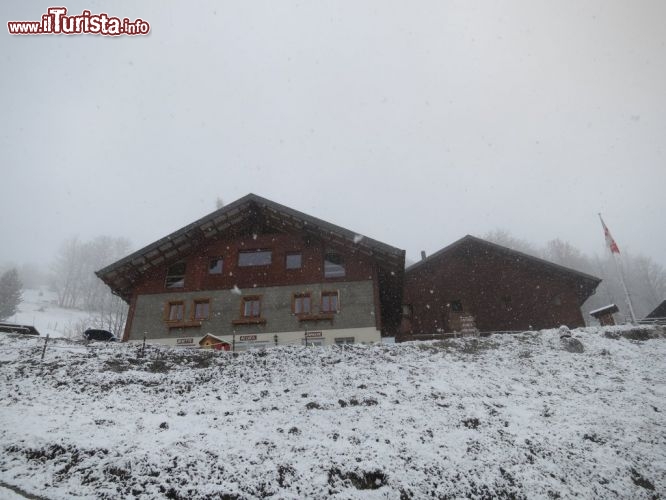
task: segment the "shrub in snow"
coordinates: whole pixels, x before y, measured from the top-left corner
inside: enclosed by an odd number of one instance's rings
[[[584,347],[582,343],[578,339],[571,337],[564,336],[560,338],[562,345],[563,349],[569,352],[574,353],[584,353]]]

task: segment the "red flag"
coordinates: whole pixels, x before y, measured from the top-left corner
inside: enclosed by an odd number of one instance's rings
[[[599,214],[600,219],[603,227],[606,243],[609,247],[612,253],[620,254],[619,248],[612,236],[608,228],[601,217],[601,214]]]

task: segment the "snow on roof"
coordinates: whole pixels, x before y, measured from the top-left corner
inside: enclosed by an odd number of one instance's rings
[[[614,304],[610,304],[594,310],[590,311],[589,314],[596,317],[602,315],[602,314],[615,313],[619,311],[618,307]]]

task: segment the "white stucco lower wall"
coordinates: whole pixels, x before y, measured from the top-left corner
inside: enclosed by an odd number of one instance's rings
[[[380,331],[373,327],[318,330],[270,333],[214,335],[229,344],[234,344],[237,351],[245,350],[254,348],[271,347],[275,346],[277,337],[277,345],[304,345],[307,339],[308,344],[317,345],[334,345],[342,339],[347,343],[361,343],[365,344],[378,343],[382,341]],[[167,337],[150,339],[145,342],[148,344],[158,344],[182,347],[199,347],[199,341],[208,333],[203,331],[203,335],[188,337]],[[130,343],[139,344],[143,341],[131,340]]]

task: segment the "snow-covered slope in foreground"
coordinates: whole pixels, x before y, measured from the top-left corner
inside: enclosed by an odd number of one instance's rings
[[[137,358],[137,346],[117,345],[83,347],[56,340],[42,364],[39,360],[43,340],[0,336],[0,482],[46,498],[287,498],[571,498],[657,498],[666,495],[666,339],[662,330],[633,331],[606,328],[573,331],[585,348],[583,353],[566,352],[557,330],[441,342],[319,348],[287,347],[237,354],[150,347],[145,358]],[[618,335],[617,331],[644,340],[633,340]]]

